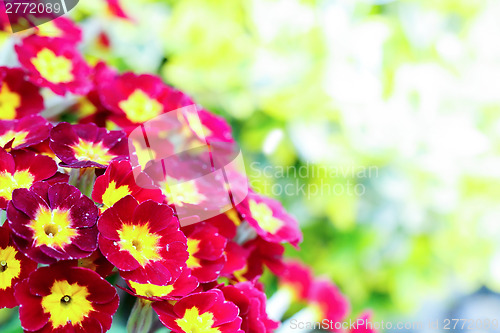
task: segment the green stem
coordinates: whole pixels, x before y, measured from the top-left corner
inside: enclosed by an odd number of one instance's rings
[[[127,325],[127,333],[148,333],[152,325],[153,319],[152,304],[150,301],[139,298],[137,298],[130,315]]]
[[[5,210],[1,210],[0,213],[0,226],[2,226],[6,220],[6,212]]]
[[[82,169],[71,169],[70,174],[69,184],[70,184],[76,187],[85,195],[90,198],[91,198],[92,191],[95,180],[95,168],[86,168]]]

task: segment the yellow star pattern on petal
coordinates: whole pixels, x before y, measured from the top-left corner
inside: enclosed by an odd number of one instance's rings
[[[21,98],[19,94],[11,91],[6,83],[4,82],[1,87],[0,92],[0,111],[1,119],[8,120],[15,119],[17,114],[16,110],[21,104]]]
[[[27,170],[20,170],[22,171],[17,171],[13,174],[7,173],[9,172],[4,172],[0,173],[0,197],[1,197],[7,200],[12,200],[12,193],[15,189],[22,188],[28,188],[32,185],[34,180],[34,176]]]
[[[0,249],[0,290],[4,290],[12,286],[12,282],[15,278],[19,277],[21,270],[21,262],[15,258],[17,251],[14,247],[8,245],[5,249]]]
[[[126,196],[127,195],[131,194],[129,187],[126,185],[116,187],[116,183],[117,182],[113,181],[109,183],[107,188],[102,196],[103,207],[101,207],[101,212],[112,206],[122,198]]]
[[[31,62],[42,77],[49,81],[53,83],[66,83],[71,81],[75,78],[72,73],[73,67],[71,60],[63,56],[57,56],[51,49],[45,48],[37,53],[36,57],[32,58]]]
[[[80,138],[78,143],[72,146],[75,158],[80,161],[92,161],[101,164],[106,165],[117,156],[108,152],[108,148],[104,147],[102,142],[97,143],[85,141]]]
[[[51,293],[48,295],[43,297],[41,304],[44,312],[50,315],[49,320],[54,328],[65,326],[68,322],[74,326],[80,324],[89,314],[93,309],[92,303],[87,298],[90,294],[87,288],[76,283],[70,284],[66,281],[55,281],[51,288]]]
[[[71,240],[79,233],[73,228],[71,228],[71,220],[69,215],[69,211],[56,209],[52,210],[45,207],[39,207],[35,219],[31,221],[28,226],[33,232],[33,237],[37,246],[44,245],[55,248],[62,248],[71,243]]]
[[[125,100],[119,102],[119,106],[125,113],[130,121],[137,123],[145,122],[161,114],[163,107],[161,103],[156,100],[151,98],[145,93],[141,90],[137,89]]]
[[[173,290],[174,289],[172,285],[160,286],[152,284],[143,284],[131,281],[130,280],[130,285],[134,290],[137,295],[139,295],[147,297],[160,297],[169,295]]]
[[[194,307],[185,311],[183,318],[177,319],[176,322],[179,327],[186,333],[216,333],[221,331],[217,328],[211,327],[214,325],[213,314],[210,312],[206,312],[200,315],[198,308]]]
[[[258,203],[254,200],[250,200],[249,203],[250,209],[252,216],[258,223],[261,228],[266,231],[270,233],[274,233],[282,227],[283,223],[282,221],[274,217],[271,209],[264,203]]]
[[[160,236],[150,232],[148,225],[138,225],[124,224],[118,232],[120,238],[119,245],[121,249],[129,252],[139,263],[143,267],[149,262],[161,259],[159,252],[159,246]]]

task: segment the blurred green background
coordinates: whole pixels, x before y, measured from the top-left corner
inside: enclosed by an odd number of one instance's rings
[[[390,1],[241,0],[123,1],[124,8],[136,22],[121,21],[106,14],[103,1],[84,0],[72,15],[83,22],[86,35],[85,52],[90,57],[103,57],[120,69],[158,73],[169,83],[193,96],[204,107],[225,117],[231,124],[243,151],[252,185],[262,193],[279,198],[299,221],[305,237],[300,252],[287,247],[287,255],[300,258],[313,267],[316,274],[329,276],[350,299],[355,314],[366,308],[373,308],[376,319],[413,316],[427,301],[448,300],[473,292],[482,286],[500,292],[500,153],[500,1],[452,0]],[[94,38],[102,30],[111,35],[112,53],[95,46]]]

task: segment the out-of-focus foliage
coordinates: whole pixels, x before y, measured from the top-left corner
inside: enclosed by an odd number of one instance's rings
[[[500,207],[497,203],[500,196],[500,43],[500,3],[468,0],[383,1],[243,0],[123,1],[124,7],[137,23],[110,21],[100,1],[81,1],[74,15],[85,22],[89,42],[101,28],[109,33],[115,50],[113,58],[103,50],[90,44],[86,48],[89,59],[103,57],[119,68],[159,73],[168,82],[191,94],[203,106],[228,118],[232,124],[243,150],[253,185],[266,194],[278,196],[299,219],[305,234],[301,252],[289,251],[313,266],[317,273],[329,275],[352,300],[355,311],[365,307],[375,308],[376,317],[414,311],[421,301],[469,292],[482,285],[500,290]]]

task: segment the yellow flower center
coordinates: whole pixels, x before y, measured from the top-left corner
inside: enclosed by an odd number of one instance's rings
[[[63,56],[57,56],[51,49],[45,48],[37,53],[36,57],[32,58],[31,61],[32,63],[43,78],[53,83],[64,83],[72,81],[74,77],[72,73],[73,66],[71,60]]]
[[[135,123],[141,123],[149,120],[157,116],[162,112],[163,108],[162,104],[156,100],[151,98],[141,90],[137,89],[125,100],[119,102],[119,106],[126,114],[128,119]]]
[[[28,188],[33,184],[34,178],[32,174],[27,170],[20,170],[22,171],[17,171],[13,174],[5,172],[0,173],[0,197],[1,197],[7,200],[12,200],[12,193],[15,189],[22,188]]]
[[[21,99],[20,95],[16,93],[11,91],[6,83],[4,82],[1,87],[0,92],[0,110],[1,118],[6,120],[10,120],[15,119],[16,115],[16,110],[21,104]]]
[[[248,272],[248,266],[246,265],[241,269],[233,272],[234,277],[239,281],[241,281],[243,282],[248,280],[243,276]]]
[[[189,182],[180,183],[173,186],[170,186],[166,183],[164,187],[163,192],[167,199],[169,204],[173,204],[177,206],[181,207],[185,204],[198,204],[206,198],[203,194],[199,193],[199,192],[196,186],[193,182],[187,181]]]
[[[75,158],[79,161],[93,161],[100,164],[107,165],[116,156],[108,152],[108,148],[104,147],[102,142],[95,143],[86,141],[80,138],[78,144],[72,146]]]
[[[149,262],[161,259],[159,252],[159,244],[160,236],[149,231],[148,225],[136,225],[124,224],[122,228],[118,232],[120,239],[119,244],[121,249],[129,252],[139,263],[143,267]]]
[[[41,206],[37,211],[35,219],[30,221],[29,227],[33,232],[34,236],[33,237],[37,246],[44,245],[51,247],[55,247],[62,248],[68,244],[70,244],[73,238],[79,234],[75,229],[71,228],[71,220],[68,211],[56,209],[52,210]]]
[[[78,102],[77,108],[77,112],[79,116],[79,118],[83,118],[96,113],[97,112],[97,108],[89,99],[85,97],[81,97]]]
[[[210,312],[206,312],[200,315],[198,308],[194,307],[190,309],[187,309],[183,317],[176,320],[177,325],[186,333],[215,333],[220,332],[220,330],[212,327],[214,325],[213,314]]]
[[[39,30],[37,34],[40,36],[53,37],[58,37],[62,36],[62,31],[55,25],[53,21],[50,21],[38,26]]]
[[[174,289],[172,285],[160,286],[152,284],[143,284],[130,281],[130,286],[134,289],[136,294],[147,297],[160,297],[169,295],[173,290]]]
[[[188,268],[194,268],[201,267],[200,261],[197,257],[192,256],[199,251],[199,245],[201,241],[200,240],[188,238],[187,243],[188,247],[187,251],[189,252],[189,257],[186,263],[187,263]]]
[[[26,138],[29,133],[25,131],[21,131],[17,132],[12,130],[10,130],[1,135],[0,136],[0,146],[2,147],[14,138],[13,145],[12,143],[12,148],[15,148],[24,143],[25,143],[26,139]]]
[[[21,262],[15,258],[17,251],[14,247],[8,245],[5,249],[0,249],[0,290],[4,290],[12,286],[12,282],[14,279],[19,277],[21,270]]]
[[[41,304],[44,312],[50,315],[49,319],[55,329],[56,328],[64,326],[68,323],[70,323],[74,326],[80,324],[89,314],[94,309],[91,303],[87,298],[90,294],[87,288],[76,283],[70,284],[66,281],[55,281],[51,288],[51,294],[43,297]]]
[[[242,223],[241,222],[240,218],[237,212],[234,208],[232,208],[225,213],[228,218],[237,226],[238,226]]]
[[[200,138],[205,138],[211,135],[212,135],[212,131],[207,127],[203,124],[201,122],[199,116],[195,113],[191,112],[187,112],[186,115],[187,121],[189,126],[194,133]]]
[[[117,182],[114,181],[110,182],[104,193],[102,197],[103,207],[101,207],[101,212],[114,205],[119,200],[127,195],[131,194],[129,187],[125,185],[123,186],[116,187],[116,183]]]
[[[139,165],[144,169],[145,169],[146,165],[149,161],[157,159],[156,158],[156,153],[153,149],[147,148],[143,148],[141,144],[137,141],[132,140],[132,143],[135,149],[136,157],[137,155]],[[130,135],[129,139],[129,141],[131,137]]]
[[[252,216],[258,223],[261,228],[266,231],[270,233],[274,233],[284,225],[282,221],[274,217],[271,209],[264,203],[258,203],[254,200],[250,200],[249,203],[250,209]]]

